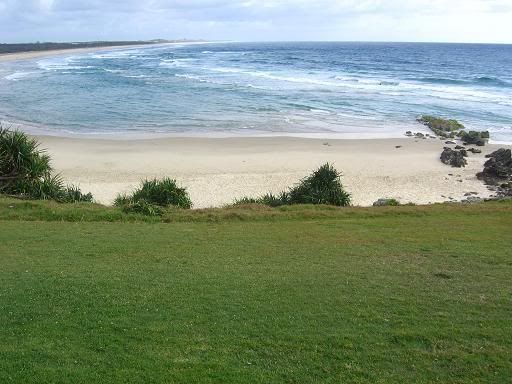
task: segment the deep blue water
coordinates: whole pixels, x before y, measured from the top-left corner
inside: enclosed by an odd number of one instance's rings
[[[401,136],[406,129],[419,129],[414,120],[420,114],[434,114],[458,119],[470,128],[490,130],[495,140],[512,141],[512,45],[375,43],[217,43],[195,45],[155,46],[138,49],[119,49],[82,54],[72,53],[29,61],[0,63],[0,118],[57,133],[169,133],[187,135],[220,135],[287,134],[359,137]]]

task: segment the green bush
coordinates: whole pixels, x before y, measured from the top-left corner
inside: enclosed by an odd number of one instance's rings
[[[23,198],[46,200],[52,199],[61,202],[93,202],[91,193],[84,195],[77,186],[65,186],[59,175],[52,175],[51,159],[44,149],[40,149],[39,143],[22,132],[9,130],[0,126],[0,193]]]
[[[373,203],[373,206],[399,206],[401,205],[399,201],[393,198],[382,198]]]
[[[52,170],[50,163],[50,157],[46,154],[44,150],[39,149],[39,143],[34,139],[19,131],[13,131],[0,127],[0,189],[8,189],[15,185],[22,186],[24,181],[30,181],[39,180],[49,176]]]
[[[271,193],[268,193],[260,197],[256,198],[244,197],[240,199],[236,199],[233,205],[236,206],[254,204],[261,204],[273,207],[276,207],[289,204],[289,196],[287,192],[283,192],[278,195],[275,195]]]
[[[144,215],[149,216],[161,216],[163,213],[163,209],[159,206],[155,204],[152,204],[143,199],[135,201],[129,201],[125,203],[125,204],[121,206],[123,213],[135,213]]]
[[[339,206],[349,206],[351,201],[350,195],[343,188],[341,181],[341,174],[331,164],[327,163],[299,182],[299,184],[278,195],[270,193],[257,198],[251,198],[245,197],[236,201],[234,205],[257,204],[262,204],[274,207],[286,205],[303,204],[321,204]]]
[[[190,209],[192,205],[189,195],[185,188],[178,187],[175,180],[169,178],[165,178],[160,180],[156,179],[143,181],[140,187],[132,195],[120,194],[115,198],[114,205],[120,207],[126,211],[152,215],[161,214],[161,208],[172,206],[185,209]]]
[[[81,192],[79,187],[73,185],[69,185],[62,191],[62,195],[60,200],[61,202],[70,203],[88,202],[91,203],[93,202],[93,195],[90,193],[85,194]]]
[[[344,191],[341,181],[341,174],[331,164],[326,163],[303,180],[289,191],[289,200],[290,204],[321,204],[339,206],[346,206],[350,205],[350,194]]]

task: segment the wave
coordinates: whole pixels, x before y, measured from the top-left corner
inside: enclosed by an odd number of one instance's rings
[[[512,87],[512,83],[511,82],[494,77],[486,76],[478,76],[473,78],[463,79],[443,78],[429,77],[425,77],[417,79],[417,81],[428,83],[440,84],[445,85],[462,85],[460,86],[469,85],[479,85],[499,87]]]
[[[320,109],[310,108],[309,111],[314,114],[318,114],[329,115],[332,113],[329,111]]]
[[[77,59],[76,57],[68,57],[63,59],[62,58],[54,59],[47,59],[41,60],[37,62],[37,66],[41,69],[48,71],[59,71],[63,70],[67,71],[72,70],[81,70],[86,69],[97,68],[90,65],[85,66],[81,65],[76,65]]]
[[[367,90],[382,86],[395,87],[399,86],[401,83],[394,80],[381,80],[369,78],[365,79],[363,78],[359,79],[351,77],[335,76],[328,79],[309,77],[279,75],[268,72],[260,71],[253,71],[244,69],[223,67],[211,67],[202,69],[216,72],[238,74],[249,76],[262,78],[279,81],[312,85],[328,87],[343,87],[363,89],[367,89]]]
[[[186,67],[190,66],[186,63],[194,62],[198,60],[196,59],[161,59],[159,65],[159,66],[164,67],[172,68],[181,67]]]
[[[11,81],[18,81],[31,75],[37,73],[35,72],[28,72],[21,71],[5,76],[4,79]]]
[[[202,77],[196,75],[188,74],[175,74],[174,76],[178,78],[182,78],[197,81],[202,83],[221,84],[219,83],[209,79],[206,79]]]
[[[150,76],[146,75],[121,75],[122,77],[129,78],[147,78]]]
[[[484,76],[480,77],[475,77],[474,82],[482,84],[486,84],[496,86],[508,87],[512,87],[512,83],[506,81],[495,77],[491,77]]]

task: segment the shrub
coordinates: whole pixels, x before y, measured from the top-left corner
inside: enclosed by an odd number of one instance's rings
[[[165,178],[161,180],[156,179],[143,181],[140,187],[132,195],[120,194],[115,198],[114,205],[120,207],[125,211],[140,213],[148,215],[158,215],[162,212],[161,208],[172,206],[185,209],[190,209],[192,205],[189,195],[185,188],[181,188],[177,186],[176,181],[169,178]]]
[[[22,132],[18,131],[12,131],[0,127],[0,188],[4,189],[8,189],[15,184],[21,186],[25,180],[32,181],[45,178],[51,173],[52,169],[50,165],[50,157],[46,154],[44,150],[39,149],[39,143]]]
[[[344,191],[341,181],[341,174],[331,165],[328,163],[323,165],[309,176],[300,181],[299,184],[289,189],[289,191],[282,192],[278,195],[269,193],[258,198],[251,198],[245,197],[236,201],[234,205],[257,204],[262,204],[273,207],[297,204],[321,204],[339,206],[346,206],[350,205],[350,194]]]
[[[163,213],[163,209],[159,206],[155,204],[152,204],[143,199],[136,201],[129,201],[122,206],[122,211],[125,213],[135,213],[144,215],[149,216],[161,216]]]
[[[346,206],[350,205],[350,194],[344,191],[341,181],[341,174],[331,164],[326,163],[303,180],[289,191],[289,197],[288,199],[290,204],[322,204],[338,206]]]
[[[62,196],[60,200],[61,201],[66,203],[93,202],[93,195],[90,193],[85,194],[81,192],[79,187],[72,185],[68,185],[62,192]]]
[[[393,198],[382,198],[373,203],[373,206],[397,206],[401,205],[399,201]]]
[[[21,131],[11,131],[0,126],[0,193],[6,194],[18,197],[43,200],[48,200],[52,199],[61,202],[77,202],[82,201],[93,202],[91,193],[84,195],[77,186],[64,187],[63,181],[59,175],[52,175],[51,159],[45,150],[39,148],[39,143],[34,139],[29,137]]]

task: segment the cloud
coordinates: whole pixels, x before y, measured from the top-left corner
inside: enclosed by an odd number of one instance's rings
[[[232,40],[368,40],[512,42],[512,1],[506,0],[194,0],[0,0],[0,38],[7,41],[127,39],[174,38],[181,37]]]

